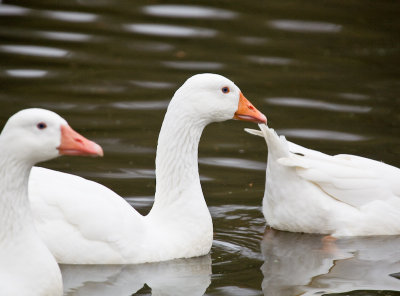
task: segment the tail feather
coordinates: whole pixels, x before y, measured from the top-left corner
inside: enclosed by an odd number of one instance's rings
[[[264,133],[263,135],[262,131],[253,129],[245,128],[244,130],[248,133],[254,135],[262,137],[264,137]]]
[[[245,131],[251,134],[258,136],[264,137],[268,146],[268,148],[270,152],[274,151],[275,152],[282,157],[289,155],[289,146],[287,141],[285,137],[283,136],[278,136],[274,129],[270,128],[265,124],[259,124],[260,132],[259,130],[249,129],[245,129]]]

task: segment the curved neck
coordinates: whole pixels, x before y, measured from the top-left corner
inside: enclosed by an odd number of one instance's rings
[[[1,149],[1,142],[0,145],[0,244],[6,243],[10,236],[17,236],[22,233],[33,228],[33,220],[28,199],[28,186],[29,176],[32,165],[28,164],[24,161],[20,161],[12,157],[5,149]]]
[[[202,193],[198,169],[198,147],[202,131],[208,122],[204,120],[194,119],[189,112],[182,112],[183,107],[174,108],[173,102],[171,102],[163,122],[158,141],[156,161],[156,187],[155,200],[151,211],[145,218],[143,228],[147,230],[143,232],[143,240],[142,245],[147,247],[143,251],[144,257],[151,261],[168,260],[176,258],[199,256],[208,253],[212,244],[213,229],[211,216]],[[132,243],[137,243],[138,238],[136,234]]]
[[[202,132],[207,122],[200,120],[195,120],[185,112],[170,105],[164,119],[161,129],[158,141],[156,161],[156,191],[153,209],[155,209],[159,206],[164,206],[173,204],[178,200],[183,198],[188,199],[188,194],[193,196],[198,194],[202,195],[198,170],[198,146]]]

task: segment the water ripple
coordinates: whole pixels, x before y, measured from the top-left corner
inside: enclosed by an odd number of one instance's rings
[[[28,14],[31,10],[30,9],[14,5],[2,4],[0,2],[0,15],[3,16],[9,16],[24,15]]]
[[[305,21],[293,20],[287,20],[284,19],[280,20],[274,20],[269,22],[269,25],[274,28],[286,31],[300,32],[309,33],[336,33],[341,31],[342,26],[337,24],[322,22]]]
[[[118,153],[123,154],[121,153],[134,154],[155,154],[156,150],[153,148],[143,146],[139,146],[134,144],[122,142],[120,138],[103,138],[96,141],[108,152],[106,153]]]
[[[168,82],[152,81],[144,81],[132,80],[129,82],[136,86],[144,88],[155,89],[170,89],[175,87],[176,85],[177,84]]]
[[[238,41],[244,44],[251,45],[260,45],[264,44],[269,41],[268,40],[267,38],[258,37],[246,36],[242,36],[237,38]]]
[[[125,200],[132,206],[136,209],[151,208],[154,202],[154,196],[137,196],[133,197],[124,197]]]
[[[255,56],[248,56],[247,59],[252,62],[263,65],[288,65],[293,63],[293,60],[288,58],[277,57],[273,57]]]
[[[350,100],[359,101],[366,100],[370,99],[370,97],[366,95],[355,93],[342,93],[338,94],[339,97]]]
[[[38,78],[45,77],[48,73],[49,72],[45,70],[27,69],[10,69],[5,71],[8,76],[22,78]]]
[[[98,177],[110,179],[155,179],[155,172],[154,170],[144,169],[136,169],[120,168],[118,172],[93,173],[89,174],[93,177]]]
[[[170,37],[213,37],[217,34],[216,30],[202,28],[182,26],[171,25],[159,24],[128,24],[123,27],[128,31],[135,33],[143,34],[148,35]]]
[[[270,104],[284,106],[290,106],[302,108],[307,108],[327,110],[331,111],[348,112],[361,113],[365,113],[369,112],[372,108],[367,106],[347,105],[332,103],[310,99],[302,98],[280,97],[274,98],[268,98],[264,100]]]
[[[65,11],[42,11],[43,15],[56,20],[71,22],[81,22],[79,23],[88,22],[92,22],[96,20],[98,18],[97,15],[90,13],[77,12]]]
[[[219,247],[223,249],[227,250],[230,252],[236,252],[240,253],[242,249],[242,247],[238,245],[233,244],[228,242],[220,241],[216,239],[214,239],[213,242],[213,246]]]
[[[252,206],[228,204],[217,206],[210,206],[209,209],[214,221],[224,221],[221,223],[217,223],[218,225],[225,224],[222,230],[216,227],[216,234],[213,243],[213,250],[218,249],[224,253],[225,260],[221,260],[217,265],[223,266],[233,259],[232,255],[236,257],[238,256],[250,259],[261,260],[262,258],[259,249],[260,238],[265,226],[265,220],[260,214],[260,206]]]
[[[199,159],[199,164],[218,166],[236,168],[252,170],[259,170],[264,171],[266,168],[266,164],[263,162],[248,160],[233,158],[210,157],[204,157]]]
[[[140,42],[138,41],[132,45],[128,46],[131,48],[135,50],[146,52],[165,52],[172,51],[175,47],[172,45],[167,43],[157,42]]]
[[[98,94],[102,95],[107,94],[117,94],[124,93],[126,90],[126,86],[122,85],[111,84],[106,84],[102,83],[104,84],[92,84],[94,85],[86,84],[85,85],[81,84],[68,85],[66,86],[69,91],[73,91],[81,93],[83,92],[85,93]]]
[[[255,206],[244,205],[240,205],[228,204],[230,205],[210,206],[209,207],[210,212],[214,218],[217,218],[226,219],[227,216],[231,216],[234,212],[243,212],[248,214],[251,211],[259,211],[261,207]],[[243,214],[239,217],[242,218]]]
[[[61,49],[57,48],[40,46],[22,45],[0,45],[0,50],[5,52],[17,54],[36,56],[51,57],[57,57],[57,58],[66,56],[69,52],[66,50]]]
[[[102,106],[94,103],[87,104],[83,103],[79,103],[73,104],[75,103],[57,102],[41,102],[40,105],[43,108],[54,110],[73,110],[86,111],[90,111],[100,108],[98,107]]]
[[[161,63],[167,67],[176,69],[187,70],[195,70],[204,71],[219,70],[223,68],[223,63],[211,62],[187,61],[165,61]]]
[[[231,19],[236,18],[238,14],[229,10],[198,6],[190,5],[149,5],[142,8],[145,14],[163,17],[186,18],[214,19]]]
[[[167,108],[169,103],[169,99],[164,101],[144,101],[124,102],[119,102],[111,103],[110,106],[111,106],[118,109],[139,110],[163,110]]]
[[[288,137],[300,138],[307,139],[322,139],[326,140],[345,141],[351,142],[368,140],[370,137],[349,133],[343,132],[323,130],[313,129],[283,129],[278,131],[279,133]]]
[[[68,41],[77,42],[81,42],[90,40],[92,37],[91,35],[80,33],[65,32],[47,31],[38,31],[37,34],[48,39],[57,40]]]

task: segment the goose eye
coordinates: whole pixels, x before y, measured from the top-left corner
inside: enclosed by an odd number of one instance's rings
[[[41,122],[37,124],[37,128],[40,129],[44,129],[48,126],[43,122]]]
[[[229,87],[224,87],[220,90],[224,93],[225,93],[225,94],[230,92],[230,91]]]

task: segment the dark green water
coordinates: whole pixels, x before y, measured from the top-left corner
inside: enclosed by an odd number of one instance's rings
[[[50,168],[81,175],[102,183],[123,196],[143,214],[150,210],[155,186],[154,165],[156,141],[166,107],[175,90],[191,75],[203,72],[215,72],[233,79],[248,99],[269,118],[269,125],[299,144],[331,154],[352,153],[380,160],[400,167],[400,20],[400,3],[396,1],[184,1],[115,1],[105,0],[39,1],[3,1],[0,5],[0,122],[2,126],[10,115],[25,107],[43,107],[58,112],[77,130],[102,145],[105,152],[104,159],[64,158],[43,164]],[[63,273],[67,295],[178,295],[317,295],[358,290],[354,295],[398,295],[400,290],[399,276],[389,276],[400,272],[400,242],[398,237],[340,240],[327,246],[320,237],[268,231],[264,235],[265,225],[260,209],[264,186],[267,150],[262,140],[244,133],[243,128],[254,125],[230,121],[209,126],[204,132],[199,152],[203,191],[213,217],[215,242],[210,257],[151,265],[98,267],[63,266]]]

